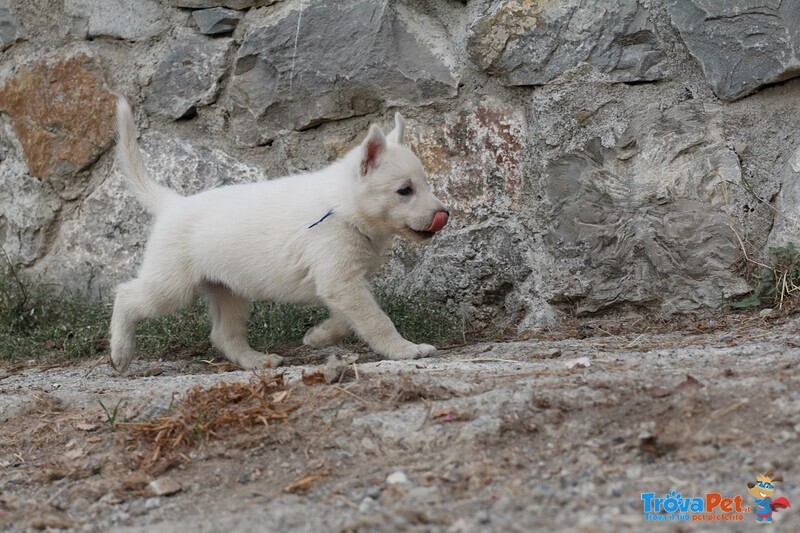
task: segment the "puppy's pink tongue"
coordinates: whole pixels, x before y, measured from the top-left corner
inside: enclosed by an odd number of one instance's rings
[[[430,232],[435,233],[439,231],[447,224],[448,219],[448,215],[446,212],[442,211],[437,213],[434,217],[431,225],[426,231]]]

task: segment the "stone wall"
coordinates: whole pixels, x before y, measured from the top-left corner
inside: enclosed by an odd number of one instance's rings
[[[324,165],[357,143],[372,121],[389,126],[395,109],[406,115],[411,145],[421,158],[435,188],[454,213],[449,227],[426,248],[399,242],[378,282],[399,290],[419,290],[459,308],[474,327],[520,320],[523,327],[550,321],[562,314],[638,309],[669,313],[718,308],[749,287],[734,271],[743,242],[754,258],[763,257],[768,246],[793,240],[800,221],[800,3],[771,0],[0,0],[0,246],[28,274],[107,299],[116,283],[135,273],[150,219],[127,192],[113,166],[113,92],[125,94],[134,105],[148,166],[157,179],[187,194],[223,184],[271,178]]]

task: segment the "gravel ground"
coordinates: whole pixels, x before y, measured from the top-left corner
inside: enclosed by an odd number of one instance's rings
[[[743,505],[753,505],[745,485],[769,469],[785,477],[775,496],[786,496],[793,506],[774,515],[778,529],[800,532],[800,359],[799,318],[768,320],[755,317],[733,326],[705,332],[691,328],[662,334],[642,333],[487,343],[451,348],[428,360],[379,362],[363,355],[340,380],[329,384],[301,379],[320,370],[318,365],[301,364],[281,369],[289,392],[281,401],[294,407],[286,420],[198,439],[172,462],[148,465],[145,445],[123,426],[113,432],[99,402],[111,410],[118,405],[116,421],[152,420],[167,413],[194,386],[210,387],[221,381],[248,382],[254,374],[196,362],[137,361],[130,376],[117,377],[107,365],[0,368],[0,526],[11,531],[50,529],[142,531],[530,531],[545,528],[580,531],[717,529],[746,530],[756,525],[753,512],[703,513],[701,525],[677,520],[645,521],[641,494],[651,492],[660,498],[674,490],[688,498],[717,492],[724,497],[742,496]],[[346,357],[345,350],[332,349],[330,353]]]

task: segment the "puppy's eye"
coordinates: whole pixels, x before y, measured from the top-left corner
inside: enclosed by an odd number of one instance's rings
[[[397,193],[403,196],[406,196],[412,194],[413,192],[412,188],[409,185],[398,190],[397,189]]]

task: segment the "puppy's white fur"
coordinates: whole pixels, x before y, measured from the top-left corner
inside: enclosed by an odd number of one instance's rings
[[[114,368],[125,372],[134,357],[136,323],[145,318],[171,313],[188,305],[200,290],[208,297],[212,322],[211,342],[234,363],[246,368],[257,368],[265,363],[277,367],[282,358],[254,351],[245,340],[251,300],[269,300],[327,307],[331,317],[307,332],[303,342],[313,346],[331,345],[354,330],[377,353],[397,360],[432,355],[434,346],[412,343],[402,337],[371,295],[369,278],[376,272],[394,234],[417,240],[428,240],[435,215],[447,210],[430,191],[419,159],[403,144],[404,119],[397,113],[395,129],[387,136],[374,124],[363,143],[338,161],[320,171],[257,183],[227,186],[184,197],[149,178],[137,142],[137,134],[130,106],[120,97],[117,112],[119,138],[117,148],[118,164],[132,192],[156,218],[137,279],[118,286],[111,326],[111,355]]]

